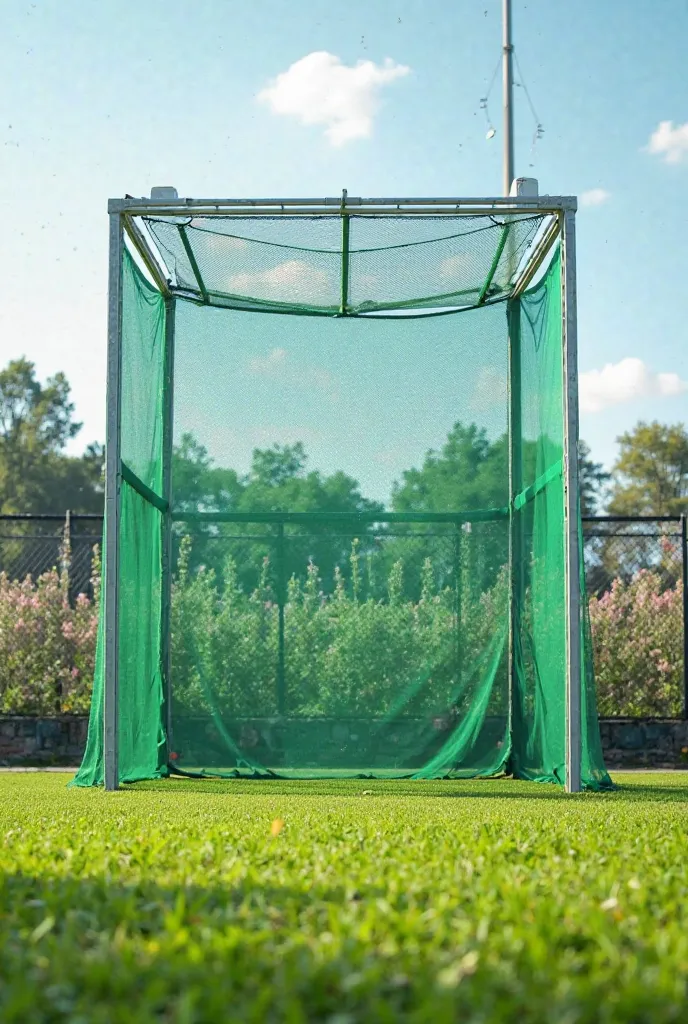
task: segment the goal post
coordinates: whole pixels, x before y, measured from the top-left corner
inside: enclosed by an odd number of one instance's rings
[[[336,199],[130,199],[110,201],[106,487],[101,631],[87,754],[76,782],[116,789],[121,782],[170,774],[282,777],[468,777],[499,774],[559,782],[570,792],[611,785],[603,764],[583,627],[578,469],[575,198],[359,199],[344,195]],[[304,469],[308,444],[314,449],[315,469]]]

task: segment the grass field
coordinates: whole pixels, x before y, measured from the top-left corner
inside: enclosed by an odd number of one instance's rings
[[[167,782],[136,785],[115,793],[66,789],[66,775],[4,774],[0,776],[0,1021],[128,1024],[214,1022],[447,1022],[663,1022],[688,1020],[688,775],[618,775],[618,792],[567,797],[551,786],[507,782],[385,783]]]

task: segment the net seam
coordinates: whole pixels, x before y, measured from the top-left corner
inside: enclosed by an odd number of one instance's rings
[[[561,477],[563,472],[563,465],[562,460],[553,464],[539,477],[528,487],[515,496],[513,503],[514,510],[518,510],[531,501],[540,493],[554,480]]]
[[[150,488],[122,461],[121,464],[121,471],[122,479],[145,500],[159,511],[163,513],[167,512],[169,508],[169,503],[164,499],[158,495]]]

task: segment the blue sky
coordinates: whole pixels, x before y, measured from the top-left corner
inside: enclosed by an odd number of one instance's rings
[[[500,54],[500,0],[380,0],[336,5],[324,0],[256,0],[248,2],[128,0],[5,0],[0,50],[1,362],[24,353],[36,362],[41,378],[62,368],[71,380],[78,417],[85,422],[79,445],[104,435],[105,304],[108,195],[148,194],[154,184],[174,184],[184,196],[338,195],[345,186],[351,195],[487,195],[501,192],[501,133],[489,142],[480,102]],[[522,89],[517,89],[517,173],[538,176],[542,192],[565,194],[605,190],[605,201],[581,208],[578,221],[580,371],[588,375],[581,432],[601,460],[613,461],[616,435],[642,418],[688,422],[688,330],[685,311],[686,222],[685,195],[688,184],[688,76],[685,69],[688,5],[685,0],[655,0],[654,4],[579,1],[575,4],[514,0],[514,34],[519,62],[545,132],[530,167],[533,121]],[[303,124],[318,114],[288,79],[275,103],[281,114],[256,96],[296,62],[323,50],[351,68],[359,61],[410,69],[368,90],[381,101],[365,137],[347,137],[331,123]],[[491,95],[491,118],[500,129],[499,82]],[[355,109],[343,133],[360,131],[361,102]],[[656,136],[655,153],[647,145],[662,122],[672,122]]]

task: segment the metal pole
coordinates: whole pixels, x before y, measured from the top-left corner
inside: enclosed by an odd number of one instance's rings
[[[681,516],[682,573],[683,621],[683,681],[684,685],[683,714],[684,720],[688,720],[688,517],[684,512]]]
[[[515,498],[523,490],[522,439],[522,383],[521,360],[520,303],[518,299],[511,299],[507,305],[508,343],[508,459],[509,481],[509,664],[508,687],[508,724],[512,763],[514,748],[514,721],[520,721],[519,714],[514,715],[514,706],[519,696],[519,680],[517,674],[517,653],[520,649],[520,626],[524,592],[523,567],[523,525],[524,509],[515,509]]]
[[[456,657],[457,693],[461,692],[463,680],[463,652],[464,638],[462,630],[462,622],[463,614],[462,610],[463,596],[462,546],[463,532],[461,523],[455,523],[455,529],[454,548],[456,581],[455,612],[457,623],[456,629],[457,643]]]
[[[347,313],[349,286],[349,242],[350,226],[349,217],[346,212],[347,190],[344,189],[342,195],[341,215],[342,219],[342,244],[341,267],[341,283],[340,314],[344,317]]]
[[[245,212],[249,217],[262,216],[274,217],[283,213],[287,216],[296,216],[303,210],[303,216],[323,215],[336,216],[341,210],[341,196],[328,198],[234,199],[228,198],[180,199],[163,203],[146,199],[110,199],[108,206],[108,213],[124,213],[131,217],[179,217],[190,212],[195,216],[233,216]],[[493,213],[504,207],[505,212],[541,212],[556,213],[560,210],[577,208],[575,197],[547,195],[543,196],[435,197],[393,197],[375,198],[347,197],[346,209],[350,216],[364,211],[372,215],[382,208],[395,217],[404,212],[436,215],[443,212],[453,216]]]
[[[163,467],[162,482],[163,496],[167,502],[167,511],[163,514],[162,575],[162,619],[161,640],[162,644],[161,659],[165,690],[167,754],[173,749],[172,712],[171,629],[172,579],[173,572],[172,527],[172,503],[173,411],[174,387],[174,350],[176,299],[168,295],[165,300],[165,339],[163,393],[163,436],[162,449]]]
[[[511,11],[511,0],[503,0],[503,110],[504,132],[503,169],[503,181],[504,195],[509,196],[514,176],[513,97],[513,78],[512,57],[513,53]]]
[[[284,611],[286,594],[285,577],[284,525],[281,521],[277,526],[277,572],[278,576],[277,583],[278,590],[277,594],[278,606],[278,654],[277,677],[277,697],[278,713],[283,716],[286,706],[285,650],[285,626]]]
[[[563,215],[562,245],[563,265],[562,295],[563,359],[564,435],[564,486],[566,629],[567,659],[566,684],[566,791],[572,793],[581,791],[582,734],[581,729],[582,700],[581,603],[579,562],[580,552],[578,459],[578,397],[575,214],[571,210]]]
[[[112,791],[118,789],[119,779],[118,737],[119,731],[118,680],[118,623],[121,462],[121,374],[122,352],[123,229],[121,215],[109,214],[109,256],[106,456],[105,513],[106,546],[105,555],[105,666],[103,715],[104,721],[104,778],[106,790]]]

